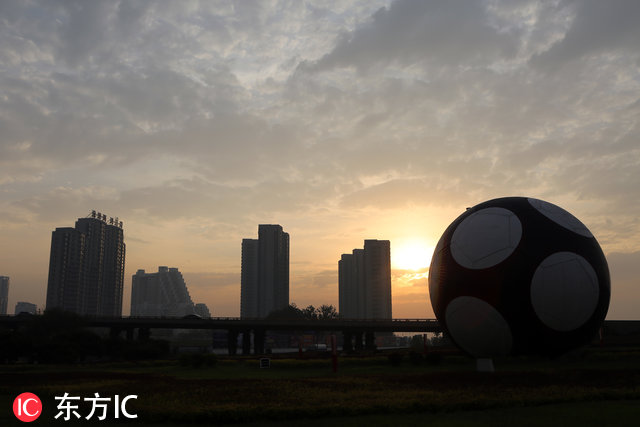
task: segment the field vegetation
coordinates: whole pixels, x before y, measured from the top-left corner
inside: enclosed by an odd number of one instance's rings
[[[607,349],[594,348],[559,359],[519,358],[496,361],[496,373],[477,373],[474,360],[451,351],[429,358],[407,353],[371,354],[364,356],[340,356],[338,372],[332,372],[330,359],[320,357],[301,360],[291,357],[272,357],[270,368],[261,369],[257,357],[216,358],[210,355],[181,357],[170,360],[67,365],[17,364],[0,366],[0,397],[7,408],[18,393],[26,391],[38,394],[46,405],[42,416],[50,425],[57,411],[54,397],[65,394],[90,397],[97,392],[104,396],[137,394],[138,399],[130,403],[130,410],[138,414],[135,424],[186,425],[193,423],[211,424],[292,425],[302,422],[310,426],[331,424],[350,425],[384,425],[470,425],[463,421],[471,416],[479,422],[486,417],[486,425],[505,416],[518,417],[519,412],[526,420],[537,419],[541,422],[559,411],[593,413],[586,421],[574,416],[575,422],[562,425],[585,425],[594,420],[616,420],[615,425],[623,425],[627,419],[635,425],[640,414],[640,348]],[[11,425],[15,420],[11,411],[1,411],[0,425]],[[432,424],[422,423],[428,417]]]

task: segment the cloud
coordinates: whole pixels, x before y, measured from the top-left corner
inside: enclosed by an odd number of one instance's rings
[[[333,50],[314,63],[304,64],[303,70],[322,71],[338,67],[356,67],[361,73],[373,67],[397,64],[404,66],[434,62],[441,64],[458,66],[462,64],[485,64],[493,58],[513,55],[516,48],[513,35],[503,34],[490,26],[481,3],[475,2],[453,1],[444,2],[399,0],[394,2],[387,8],[381,8],[371,17],[371,21],[351,32],[342,34]]]
[[[449,203],[464,202],[464,197],[460,197],[461,193],[459,180],[439,183],[418,179],[396,179],[367,187],[344,196],[342,200],[342,206],[349,209],[362,209],[372,207],[377,209],[390,210],[416,205],[431,205],[435,203],[439,204],[441,200],[446,199]]]
[[[559,4],[573,13],[571,25],[565,34],[547,50],[533,57],[531,62],[535,65],[546,68],[557,67],[590,55],[617,53],[631,53],[638,54],[640,50],[637,42],[640,38],[640,29],[637,24],[637,18],[640,14],[640,4],[633,0],[616,0],[608,2],[602,2],[595,0],[586,1],[564,1]]]
[[[0,122],[4,126],[0,141],[2,180],[26,179],[82,162],[98,153],[103,156],[106,167],[127,163],[162,150],[152,139],[161,132],[181,131],[218,115],[225,123],[238,112],[238,102],[244,91],[224,61],[209,62],[197,57],[205,51],[215,55],[216,48],[224,48],[224,43],[215,45],[208,38],[206,47],[196,38],[188,37],[189,24],[178,20],[186,18],[170,8],[159,10],[150,3],[142,2],[132,5],[125,2],[46,2],[40,5],[23,4],[21,8],[6,6],[10,18],[3,20],[0,29],[6,42],[0,43],[0,55],[13,60],[6,67],[0,79],[3,92]],[[212,28],[206,27],[198,33],[210,33]],[[21,151],[11,150],[19,146],[29,147]]]
[[[422,269],[418,271],[408,270],[392,269],[392,281],[394,289],[399,289],[403,288],[401,294],[407,294],[407,288],[416,288],[411,290],[420,292],[427,296],[427,291],[428,269]]]

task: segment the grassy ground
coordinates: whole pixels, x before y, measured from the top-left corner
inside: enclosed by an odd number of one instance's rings
[[[57,412],[55,397],[68,392],[71,396],[91,397],[97,392],[104,396],[137,394],[138,398],[126,407],[139,418],[126,425],[176,425],[199,424],[296,425],[315,426],[335,424],[344,425],[423,425],[446,426],[469,425],[572,425],[637,425],[640,414],[640,349],[620,351],[595,349],[555,361],[533,358],[496,361],[496,372],[491,374],[476,373],[474,361],[458,355],[448,355],[438,366],[410,363],[406,357],[398,366],[393,366],[386,356],[359,358],[340,358],[338,373],[333,373],[329,359],[303,360],[273,358],[270,369],[260,369],[257,358],[220,359],[214,367],[182,367],[175,361],[68,366],[22,365],[0,365],[0,425],[17,425],[10,408],[15,396],[27,390],[36,394],[44,401],[43,415],[33,425],[76,424],[69,422],[53,422]],[[81,407],[80,414],[87,415],[91,407]],[[110,425],[105,421],[90,420],[101,425]],[[93,422],[85,421],[77,424],[88,425]]]
[[[243,427],[289,427],[303,425],[307,427],[337,426],[346,427],[372,426],[377,427],[417,426],[442,427],[466,427],[470,426],[481,427],[509,426],[528,427],[551,426],[608,427],[637,427],[640,414],[640,400],[631,401],[604,401],[550,404],[546,405],[450,412],[443,413],[435,412],[366,415],[312,419],[302,419],[287,421],[248,423]]]

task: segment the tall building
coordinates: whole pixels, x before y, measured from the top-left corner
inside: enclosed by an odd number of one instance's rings
[[[5,276],[0,276],[0,315],[6,315],[7,313],[8,300],[9,286],[9,277]]]
[[[37,310],[37,308],[36,304],[21,301],[16,304],[14,313],[17,315],[21,313],[25,313],[36,314]]]
[[[84,289],[82,269],[85,250],[85,236],[73,227],[56,228],[52,235],[46,305],[46,309],[59,308],[77,313],[85,313],[84,296]]]
[[[339,275],[339,313],[344,318],[369,319],[392,319],[391,295],[390,241],[386,240],[365,240],[363,249],[354,249],[352,254],[343,254],[338,263]]]
[[[87,217],[78,219],[74,228],[69,227],[57,228],[52,234],[46,309],[58,308],[80,314],[118,317],[122,315],[122,307],[124,276],[125,250],[122,222],[115,218],[109,218],[101,213],[94,211]]]
[[[354,249],[352,254],[343,254],[339,263],[339,312],[343,318],[351,318],[362,319],[366,318],[365,309],[366,291],[364,269],[364,249]]]
[[[391,292],[390,244],[389,240],[365,240],[364,245],[364,276],[366,292],[365,318],[384,319],[392,319]]]
[[[121,222],[116,218],[113,224],[105,225],[104,253],[103,264],[104,268],[103,275],[103,284],[99,290],[100,305],[99,314],[111,316],[122,316],[122,306],[124,287],[125,250],[124,235]]]
[[[258,239],[242,239],[241,272],[241,318],[258,318]]]
[[[241,297],[241,318],[263,318],[273,311],[287,307],[289,303],[289,234],[283,231],[281,225],[260,224],[258,228],[258,239],[243,239],[242,244]]]
[[[131,311],[131,316],[140,317],[180,317],[196,313],[194,304],[192,300],[183,277],[178,268],[169,268],[161,265],[156,273],[146,273],[144,269],[138,270],[132,278]]]

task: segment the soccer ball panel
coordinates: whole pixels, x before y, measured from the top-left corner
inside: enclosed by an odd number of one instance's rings
[[[558,331],[570,331],[578,328],[588,321],[595,311],[599,298],[599,288],[597,276],[593,268],[584,258],[577,254],[569,252],[559,252],[553,254],[545,259],[536,270],[531,282],[531,300],[535,313],[546,326]]]
[[[476,357],[508,356],[512,349],[513,339],[508,323],[496,309],[486,302],[478,298],[467,296],[463,296],[454,299],[447,305],[445,317],[449,332],[456,343],[468,353]]]
[[[462,221],[453,233],[451,240],[451,253],[456,262],[465,268],[474,269],[485,269],[498,264],[510,256],[518,245],[522,235],[522,226],[516,215],[507,209],[496,207],[490,207],[473,213]]]
[[[585,237],[592,238],[592,234],[583,223],[570,213],[563,209],[551,203],[536,199],[529,198],[528,201],[534,208],[551,220],[563,227]]]

